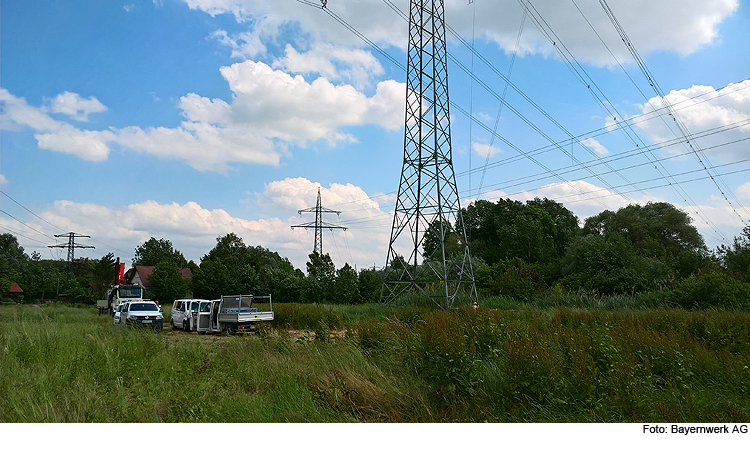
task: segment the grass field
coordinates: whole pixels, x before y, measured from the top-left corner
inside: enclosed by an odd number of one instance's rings
[[[161,333],[113,326],[109,316],[99,316],[93,308],[53,306],[0,306],[0,421],[5,422],[440,422],[746,422],[750,421],[750,314],[741,312],[693,312],[660,308],[594,309],[585,310],[566,307],[532,308],[520,304],[516,310],[466,309],[435,311],[425,308],[390,308],[379,305],[329,306],[277,304],[275,326],[257,336],[202,336],[166,329]]]

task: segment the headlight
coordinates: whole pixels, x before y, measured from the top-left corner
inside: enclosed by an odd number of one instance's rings
[[[161,315],[157,315],[156,319],[159,320],[163,320],[163,316]]]

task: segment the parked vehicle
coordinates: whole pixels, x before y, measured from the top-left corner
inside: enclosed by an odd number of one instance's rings
[[[271,296],[234,295],[230,296],[222,296],[221,299],[200,301],[199,306],[196,329],[199,335],[209,332],[232,334],[238,332],[246,332],[255,331],[265,323],[273,321],[274,315]],[[261,311],[254,304],[260,305],[264,309],[267,301],[268,311]]]
[[[126,302],[122,302],[118,307],[114,314],[114,318],[113,321],[115,325],[121,324],[120,323],[121,315],[121,311],[124,306],[125,306]]]
[[[141,326],[152,327],[158,331],[161,331],[163,327],[163,316],[158,307],[153,301],[130,301],[125,303],[120,312],[120,324],[128,326]]]
[[[104,312],[108,312],[113,315],[121,303],[127,301],[146,301],[143,297],[144,293],[144,288],[139,285],[113,285],[107,290],[105,300],[97,300],[97,306],[101,315]]]
[[[172,308],[170,324],[172,329],[181,328],[187,332],[194,330],[196,325],[199,306],[200,301],[206,301],[201,299],[181,299],[175,301]]]

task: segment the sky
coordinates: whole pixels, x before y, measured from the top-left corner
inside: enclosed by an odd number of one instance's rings
[[[129,263],[136,247],[151,237],[169,239],[187,258],[199,262],[221,236],[233,231],[249,245],[270,248],[304,271],[314,232],[290,227],[315,220],[312,214],[297,211],[314,206],[320,188],[323,206],[340,212],[323,218],[347,230],[324,230],[323,248],[338,266],[381,267],[385,262],[403,155],[408,23],[398,13],[410,10],[407,0],[328,0],[327,11],[296,0],[5,0],[0,23],[0,231],[14,233],[27,253],[39,252],[43,258],[66,258],[54,235],[72,232],[91,236],[76,241],[96,248],[76,250],[76,256],[98,258],[109,252]],[[448,39],[453,164],[462,207],[476,200],[551,198],[573,211],[580,219],[635,203],[670,202],[688,213],[710,248],[730,243],[750,221],[750,10],[748,0],[627,0],[607,2],[651,78],[637,64],[598,0],[445,0]]]

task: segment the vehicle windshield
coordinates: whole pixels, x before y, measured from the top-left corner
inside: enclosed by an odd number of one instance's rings
[[[121,286],[118,293],[120,298],[141,298],[141,293],[142,287],[138,286]]]
[[[150,303],[134,303],[130,305],[129,311],[158,311],[158,306],[157,308],[156,304]]]

